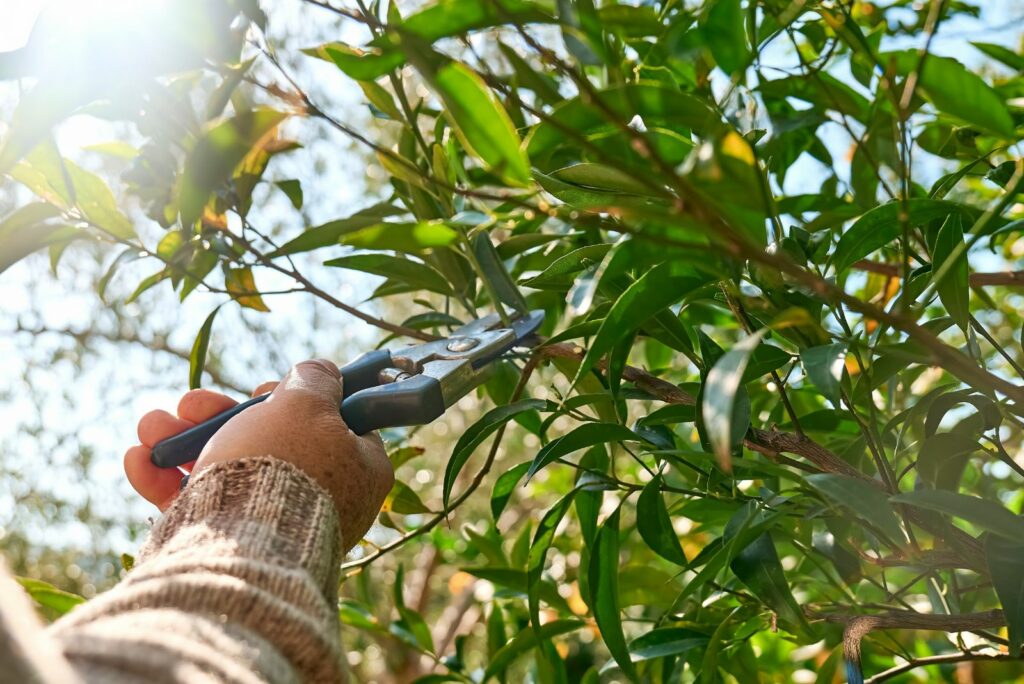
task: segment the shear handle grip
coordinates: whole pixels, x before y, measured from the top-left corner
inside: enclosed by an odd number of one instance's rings
[[[237,405],[190,429],[162,441],[154,446],[151,453],[151,462],[162,468],[177,467],[196,460],[209,440],[231,418],[252,406],[265,400],[270,394],[264,394]],[[390,352],[386,350],[375,350],[362,355],[341,369],[344,396],[348,398],[377,385],[380,371],[393,365]],[[359,435],[379,428],[371,424],[375,421],[353,424],[346,419],[346,424]],[[378,427],[382,427],[406,423],[389,423]],[[346,414],[342,411],[343,420]]]

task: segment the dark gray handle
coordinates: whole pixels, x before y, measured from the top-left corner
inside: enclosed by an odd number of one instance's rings
[[[211,437],[230,419],[250,407],[265,400],[269,393],[246,401],[190,429],[162,441],[154,446],[151,453],[151,461],[160,468],[168,468],[180,466],[195,460]],[[341,369],[342,381],[345,398],[343,406],[356,395],[378,386],[380,371],[393,365],[389,350],[375,350],[362,355]],[[388,418],[388,407],[376,404],[375,408],[380,409],[383,414],[372,419],[360,408],[356,409],[354,420],[348,420],[346,410],[342,408],[342,417],[353,432],[361,435],[379,428],[416,423],[393,422],[393,418],[401,420],[401,414]],[[355,406],[362,407],[362,402],[355,402]]]

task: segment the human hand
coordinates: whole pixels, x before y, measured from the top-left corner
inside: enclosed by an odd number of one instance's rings
[[[334,502],[339,515],[344,543],[348,546],[354,545],[371,525],[394,481],[393,470],[377,433],[357,437],[341,420],[339,408],[343,394],[340,373],[330,361],[317,360],[304,362],[294,366],[280,383],[265,383],[254,392],[254,396],[273,390],[271,397],[232,418],[209,441],[196,462],[184,467],[195,475],[214,463],[258,456],[272,456],[294,464],[327,490]],[[182,474],[175,469],[160,469],[149,461],[152,447],[160,441],[181,432],[234,406],[237,402],[227,396],[206,390],[194,390],[184,395],[179,403],[176,416],[161,410],[149,412],[139,421],[138,434],[141,444],[130,448],[125,455],[125,471],[130,483],[145,498],[163,510],[170,506],[179,492]]]

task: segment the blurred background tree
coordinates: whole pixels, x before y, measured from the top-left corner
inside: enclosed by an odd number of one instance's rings
[[[496,306],[494,292],[521,291],[525,306],[547,310],[546,345],[502,364],[486,387],[429,427],[385,432],[400,481],[377,525],[345,563],[340,612],[355,681],[414,681],[1009,681],[1019,677],[1024,628],[1021,475],[1022,359],[1019,125],[1022,121],[1020,3],[913,2],[444,0],[430,3],[217,0],[51,3],[22,47],[0,55],[4,133],[0,156],[0,278],[5,426],[0,429],[0,548],[50,618],[116,581],[152,512],[128,496],[118,461],[143,411],[172,404],[188,382],[241,394],[302,358],[324,355],[342,362],[371,347],[430,338]]]

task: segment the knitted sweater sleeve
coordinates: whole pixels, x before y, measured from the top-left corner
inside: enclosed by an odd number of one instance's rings
[[[10,637],[4,631],[20,620],[5,607],[0,608],[0,641],[8,639],[7,653],[0,646],[0,668],[28,674],[27,681],[69,681],[122,683],[149,682],[187,683],[198,682],[331,682],[344,680],[337,616],[338,569],[343,547],[334,505],[326,492],[293,465],[268,457],[216,464],[200,473],[153,528],[131,572],[117,587],[78,607],[34,638],[23,628]]]

